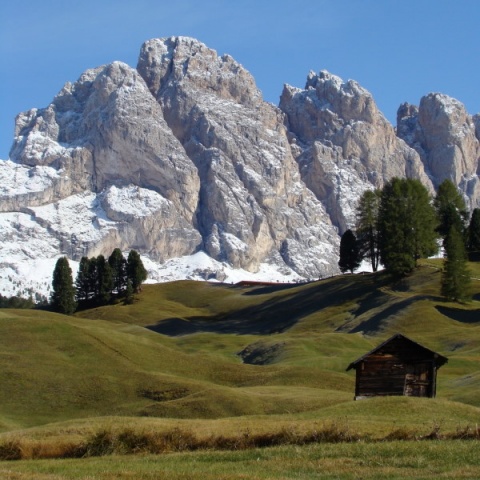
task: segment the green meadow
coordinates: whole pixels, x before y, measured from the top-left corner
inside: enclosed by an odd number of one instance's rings
[[[383,273],[341,276],[302,285],[226,285],[186,281],[145,286],[132,305],[119,303],[66,316],[38,310],[0,310],[0,478],[12,479],[215,478],[480,478],[480,280],[472,280],[473,299],[466,304],[446,303],[440,296],[441,260],[424,262],[410,275],[396,282]],[[450,359],[439,371],[436,399],[389,397],[353,402],[355,373],[346,369],[349,364],[395,333],[401,333]],[[480,265],[471,263],[471,277],[480,279]]]

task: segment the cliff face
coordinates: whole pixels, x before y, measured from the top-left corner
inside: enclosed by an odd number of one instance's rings
[[[325,205],[334,223],[343,231],[353,225],[356,201],[365,189],[381,188],[386,181],[396,176],[418,178],[431,190],[433,185],[425,174],[423,165],[418,154],[397,137],[393,128],[379,111],[370,93],[351,80],[345,83],[339,78],[322,70],[318,75],[310,72],[304,90],[285,85],[280,102],[280,107],[286,114],[288,127],[291,133],[291,139],[303,179],[308,186]]]
[[[337,243],[337,235],[322,205],[301,181],[297,165],[292,155],[281,113],[277,108],[263,101],[251,75],[229,56],[218,57],[214,51],[191,39],[176,38],[150,41],[143,45],[137,67],[154,97],[162,108],[166,122],[197,170],[200,184],[196,215],[196,225],[204,240],[204,248],[209,255],[246,269],[256,269],[260,263],[269,258],[282,261],[302,275],[313,276],[329,274],[336,270],[334,249]]]
[[[10,161],[0,163],[0,206],[1,240],[17,261],[2,260],[16,275],[21,275],[19,265],[34,258],[53,258],[63,253],[78,261],[82,255],[109,254],[114,247],[135,248],[156,263],[202,251],[217,261],[253,272],[268,263],[284,273],[311,278],[337,273],[338,234],[353,226],[357,199],[365,189],[380,187],[393,176],[417,177],[431,190],[445,178],[453,178],[476,206],[477,202],[478,135],[480,120],[467,115],[461,104],[438,95],[426,96],[418,108],[404,104],[399,111],[398,136],[376,106],[371,94],[353,81],[345,82],[327,72],[309,74],[304,90],[285,85],[279,108],[264,102],[252,76],[229,55],[222,56],[192,38],[175,37],[149,40],[142,46],[136,69],[119,62],[86,71],[75,84],[67,83],[46,109],[34,109],[18,115]],[[32,236],[43,240],[31,243],[28,252],[23,246]]]
[[[429,176],[436,188],[445,179],[451,179],[463,192],[472,210],[480,206],[480,188],[478,178],[478,167],[480,158],[479,127],[478,115],[474,117],[470,116],[460,102],[446,95],[432,92],[421,99],[419,107],[407,104],[403,104],[397,112],[398,136],[418,152]]]

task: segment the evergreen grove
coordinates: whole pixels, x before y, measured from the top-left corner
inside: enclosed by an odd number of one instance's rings
[[[107,259],[102,255],[90,258],[85,257],[81,258],[75,283],[73,282],[72,271],[66,257],[61,257],[57,262],[53,273],[51,303],[52,309],[60,313],[71,314],[79,307],[83,308],[108,304],[115,298],[123,298],[125,303],[131,303],[133,299],[133,294],[139,291],[142,283],[147,279],[147,273],[139,254],[135,250],[131,250],[126,260],[120,250],[117,247]]]
[[[341,237],[339,266],[342,272],[354,271],[364,258],[370,262],[375,272],[380,261],[388,273],[397,276],[406,275],[416,267],[418,259],[431,256],[437,253],[440,239],[443,247],[445,260],[442,275],[442,294],[449,300],[460,301],[467,300],[470,296],[469,291],[470,277],[467,266],[468,255],[472,259],[478,259],[480,251],[480,209],[474,209],[468,226],[468,213],[462,196],[455,185],[449,180],[445,180],[439,187],[436,195],[433,199],[420,181],[414,179],[392,178],[381,190],[365,191],[359,200],[356,219],[356,231],[348,230]]]

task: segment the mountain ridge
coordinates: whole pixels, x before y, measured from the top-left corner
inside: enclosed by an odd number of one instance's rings
[[[104,254],[117,246],[125,251],[134,247],[158,266],[171,259],[191,256],[203,251],[217,263],[198,276],[225,279],[224,267],[255,273],[268,264],[293,279],[319,278],[337,273],[339,234],[354,225],[356,200],[366,188],[379,188],[394,175],[418,178],[432,191],[445,178],[452,178],[464,194],[471,208],[479,205],[477,166],[480,157],[478,116],[469,116],[460,102],[443,95],[439,101],[421,101],[419,107],[400,106],[397,132],[379,111],[371,94],[352,79],[346,82],[325,71],[308,73],[305,89],[285,85],[278,107],[264,101],[250,73],[228,55],[219,56],[204,44],[187,36],[148,40],[142,45],[136,69],[120,61],[85,71],[76,82],[66,84],[48,107],[18,114],[9,162],[0,162],[2,242],[5,246],[0,262],[10,275],[22,277],[20,264],[40,258],[45,260],[64,254],[77,262],[81,256]],[[29,239],[32,235],[46,244],[36,248]],[[84,217],[77,225],[66,219],[68,210],[73,218]]]

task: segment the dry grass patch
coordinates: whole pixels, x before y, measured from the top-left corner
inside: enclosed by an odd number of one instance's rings
[[[309,429],[284,426],[275,430],[254,432],[247,429],[237,434],[212,434],[200,436],[188,429],[176,427],[162,431],[158,430],[143,430],[130,428],[116,429],[102,428],[91,434],[85,440],[69,441],[57,438],[44,439],[10,438],[0,442],[0,460],[10,461],[17,460],[83,458],[113,455],[152,454],[164,454],[176,452],[191,452],[201,450],[230,451],[247,450],[280,446],[303,446],[311,444],[336,443],[355,443],[359,442],[378,443],[397,441],[456,440],[480,440],[480,430],[478,425],[459,428],[455,431],[442,433],[440,425],[434,424],[429,434],[423,434],[410,428],[402,427],[393,428],[386,436],[374,438],[370,434],[355,431],[344,421],[328,421],[321,424],[315,424]]]

